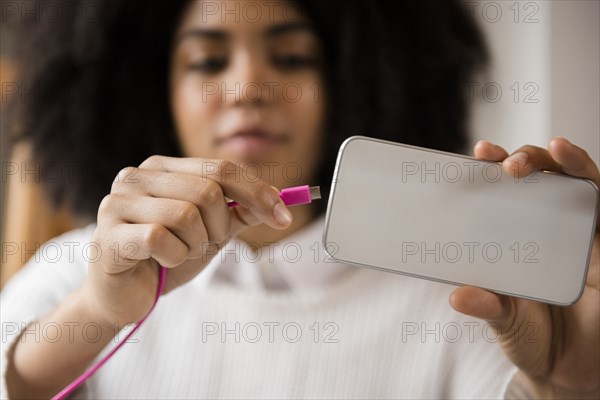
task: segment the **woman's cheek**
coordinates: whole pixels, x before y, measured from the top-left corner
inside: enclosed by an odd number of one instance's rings
[[[220,108],[220,104],[216,96],[209,96],[203,90],[201,82],[190,80],[187,82],[181,81],[174,93],[174,114],[179,136],[183,146],[183,149],[187,156],[200,157],[211,157],[211,133],[210,122],[216,120],[215,116]]]
[[[325,117],[325,103],[322,98],[322,95],[319,91],[317,84],[311,84],[303,86],[303,94],[297,104],[297,109],[296,114],[297,122],[303,129],[306,139],[311,138],[315,139],[319,137],[321,133]],[[314,144],[312,140],[306,140],[305,142],[309,145],[313,145]]]
[[[296,135],[293,158],[301,164],[306,181],[314,174],[314,167],[320,153],[314,150],[320,147],[323,134],[323,128],[325,116],[325,103],[322,99],[315,97],[314,84],[302,86],[304,95],[295,103],[288,103],[291,124],[293,124]]]

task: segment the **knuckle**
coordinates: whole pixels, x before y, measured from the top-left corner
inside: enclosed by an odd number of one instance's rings
[[[109,213],[113,208],[116,196],[113,194],[108,194],[104,196],[99,205],[98,212],[98,216]]]
[[[177,226],[185,228],[185,227],[192,226],[200,220],[200,213],[196,206],[190,203],[186,202],[180,206],[177,212],[175,219]]]
[[[152,155],[143,161],[139,166],[139,168],[156,168],[161,165],[162,165],[163,156],[157,155]]]
[[[204,188],[200,185],[191,185],[193,186],[189,186],[185,189],[187,194],[188,193],[190,197],[190,201],[192,201],[197,204],[201,204],[204,193]]]
[[[233,182],[237,179],[236,164],[229,160],[216,160],[218,173],[222,180],[226,182]]]
[[[164,241],[168,233],[167,229],[161,225],[156,223],[153,223],[148,226],[144,233],[143,241],[149,250],[151,254],[155,253],[160,244]]]
[[[217,167],[218,170],[221,171],[225,171],[229,169],[232,165],[233,164],[231,161],[224,159],[217,159],[219,160],[215,160]]]
[[[115,178],[112,183],[111,192],[116,192],[120,191],[124,187],[123,184],[128,183],[133,183],[137,181],[135,177],[138,171],[138,168],[130,166],[123,168],[117,173]]]
[[[219,184],[214,181],[209,181],[202,189],[200,193],[199,199],[201,203],[206,205],[210,207],[214,207],[219,205],[220,203],[224,202],[224,195],[221,188]]]

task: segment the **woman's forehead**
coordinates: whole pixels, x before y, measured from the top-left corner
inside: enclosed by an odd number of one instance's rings
[[[307,29],[309,20],[293,2],[285,1],[226,0],[228,1],[193,0],[185,11],[178,31],[179,35],[189,30],[198,29],[229,32],[258,33],[267,34],[275,28],[280,29],[296,29],[300,27]]]

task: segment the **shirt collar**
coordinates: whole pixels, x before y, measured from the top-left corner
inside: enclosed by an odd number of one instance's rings
[[[211,275],[209,279],[223,281],[243,288],[267,291],[274,290],[308,291],[322,289],[331,284],[341,277],[355,271],[355,267],[331,260],[324,251],[322,245],[322,238],[325,219],[322,214],[302,228],[273,244],[262,248],[255,251],[244,242],[236,238],[232,238],[213,259],[207,269]]]

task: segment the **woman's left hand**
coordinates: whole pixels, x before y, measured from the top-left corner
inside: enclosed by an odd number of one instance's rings
[[[514,381],[536,398],[600,398],[600,220],[595,233],[589,268],[583,295],[577,303],[564,307],[493,293],[480,288],[465,286],[456,289],[450,296],[450,305],[459,312],[488,321],[498,328],[500,336],[499,342],[507,356],[519,369]],[[475,158],[502,162],[503,170],[514,176],[522,177],[542,169],[590,179],[600,188],[600,171],[586,152],[563,138],[557,137],[551,140],[547,149],[529,145],[521,147],[510,156],[504,149],[486,141],[478,142],[474,150]],[[533,324],[536,328],[535,340],[522,340],[523,330]],[[521,332],[520,340],[514,337]]]

